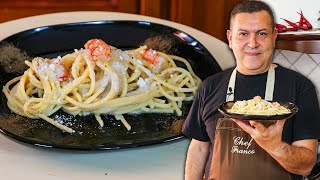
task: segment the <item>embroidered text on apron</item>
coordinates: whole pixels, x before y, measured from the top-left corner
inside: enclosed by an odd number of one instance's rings
[[[291,180],[291,175],[282,167],[263,149],[254,141],[248,133],[243,130],[234,122],[228,118],[222,118],[217,121],[215,135],[215,139],[213,149],[213,153],[210,170],[209,177],[210,180],[261,180]],[[266,85],[265,100],[272,101],[273,95],[275,76],[275,71],[271,64],[268,73]],[[230,78],[227,93],[226,101],[234,101],[234,94],[229,92],[230,90],[234,92],[236,76],[236,68]],[[274,123],[274,121],[259,121],[267,127]]]

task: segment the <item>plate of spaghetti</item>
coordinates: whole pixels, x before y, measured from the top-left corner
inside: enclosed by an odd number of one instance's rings
[[[36,28],[15,34],[3,40],[0,46],[0,82],[2,90],[0,100],[0,129],[3,134],[21,142],[37,146],[79,150],[117,149],[142,146],[172,141],[182,138],[181,127],[188,112],[197,88],[203,79],[221,70],[214,58],[196,39],[180,30],[155,23],[135,21],[100,21],[58,25]]]
[[[298,107],[294,104],[290,102],[271,102],[264,100],[259,96],[255,96],[254,98],[249,100],[235,101],[229,101],[224,103],[219,106],[218,110],[226,117],[237,119],[248,120],[276,120],[287,119],[291,117],[298,111]]]

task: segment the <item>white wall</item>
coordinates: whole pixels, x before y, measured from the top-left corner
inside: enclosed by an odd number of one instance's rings
[[[300,12],[300,8],[302,10],[304,15],[307,19],[313,26],[313,28],[319,28],[314,32],[318,33],[320,30],[320,21],[316,21],[320,16],[320,0],[262,0],[270,5],[273,9],[277,23],[288,25],[280,18],[284,18],[294,22],[298,22],[301,16],[296,12]],[[273,62],[279,63],[281,65],[299,72],[307,77],[313,82],[316,87],[319,101],[320,103],[320,54],[308,54],[292,51],[278,49],[274,51]],[[305,32],[300,33],[310,33],[310,31]]]
[[[287,19],[293,22],[298,22],[300,18],[300,15],[296,12],[300,12],[300,8],[306,18],[313,26],[313,28],[320,28],[320,21],[316,20],[320,17],[320,0],[261,0],[263,1],[270,5],[273,9],[277,23],[287,25],[286,22],[279,18],[282,18]]]

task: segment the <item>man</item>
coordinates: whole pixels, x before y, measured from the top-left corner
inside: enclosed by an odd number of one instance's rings
[[[204,173],[206,179],[300,179],[310,173],[316,161],[316,149],[318,140],[320,136],[320,119],[319,104],[314,86],[307,78],[296,72],[272,63],[272,56],[277,36],[273,14],[269,6],[260,1],[244,1],[237,5],[231,13],[230,22],[230,28],[227,32],[229,47],[233,50],[237,65],[235,69],[229,69],[207,78],[200,86],[187,119],[183,127],[183,134],[192,139],[188,150],[185,171],[185,180],[203,179]],[[220,104],[228,100],[229,94],[234,98],[230,100],[248,100],[258,95],[267,100],[292,102],[300,109],[293,117],[286,120],[278,120],[274,123],[265,123],[252,120],[248,121],[232,119],[220,119],[223,117],[217,110]]]

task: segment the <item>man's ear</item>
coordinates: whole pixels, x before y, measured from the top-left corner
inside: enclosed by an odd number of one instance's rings
[[[274,48],[275,46],[278,33],[278,29],[276,28],[275,27],[273,34]]]
[[[226,33],[229,44],[229,48],[232,49],[232,34],[230,30],[227,30],[227,33]]]

